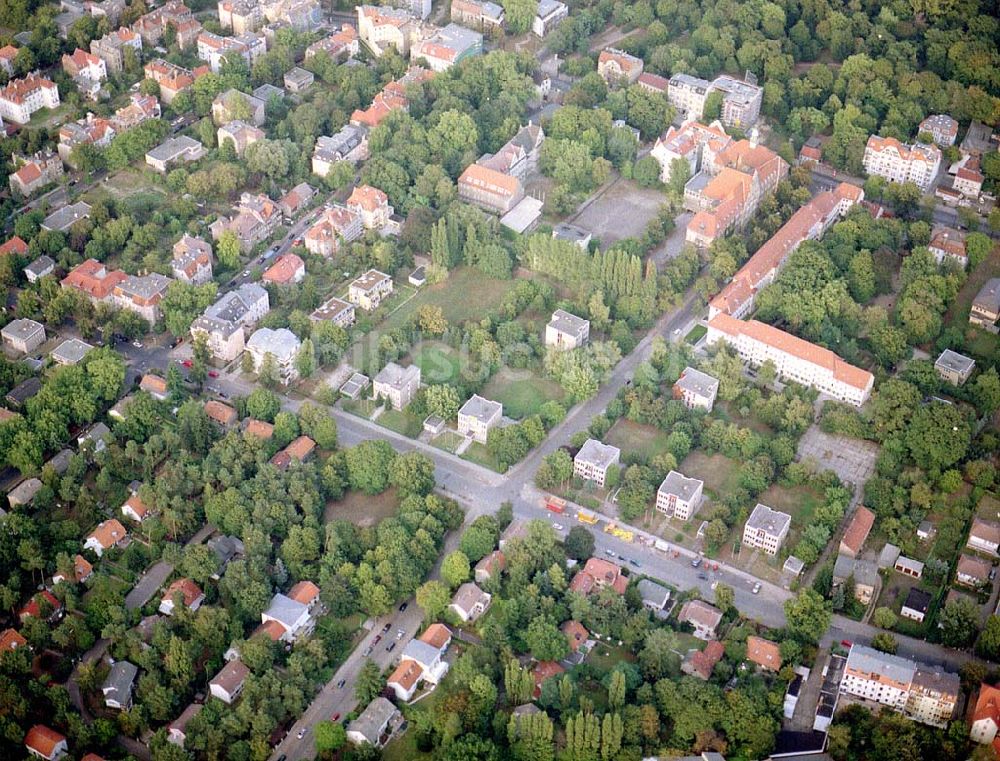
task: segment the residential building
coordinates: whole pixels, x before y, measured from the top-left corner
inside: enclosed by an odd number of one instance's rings
[[[525,197],[523,185],[519,179],[479,164],[471,164],[463,172],[458,180],[458,194],[460,199],[468,203],[472,203],[489,212],[502,215],[507,213]]]
[[[316,194],[315,189],[307,183],[303,182],[295,186],[281,197],[278,202],[279,209],[287,220],[292,220],[302,212],[310,203]]]
[[[538,38],[543,38],[563,20],[569,16],[569,7],[558,0],[539,0],[535,16],[532,23],[532,31]]]
[[[931,137],[934,143],[942,147],[948,147],[955,144],[958,132],[958,122],[949,115],[938,114],[929,116],[919,123],[918,133],[925,133]]]
[[[171,262],[171,269],[175,278],[186,283],[197,285],[212,281],[213,273],[212,248],[210,244],[202,238],[184,233],[180,239],[173,245],[173,256]]]
[[[132,493],[122,506],[121,511],[123,515],[137,522],[141,523],[151,512],[150,508],[141,499],[137,493]]]
[[[457,418],[457,430],[460,435],[470,437],[483,444],[487,442],[489,431],[501,423],[502,417],[502,403],[489,400],[474,394],[459,410]]]
[[[231,141],[236,156],[242,156],[249,146],[265,138],[265,133],[260,129],[241,120],[234,120],[219,127],[217,131],[217,140],[220,147],[226,141]]]
[[[707,643],[703,650],[691,650],[681,664],[681,672],[707,682],[712,675],[715,667],[723,657],[725,653],[725,646],[720,642],[713,639]],[[697,757],[692,757],[690,761],[699,761]]]
[[[310,319],[317,321],[327,321],[346,329],[355,323],[355,306],[336,297],[332,297],[311,313]]]
[[[218,240],[226,230],[233,232],[240,243],[242,252],[248,255],[254,246],[270,237],[277,229],[281,221],[281,214],[276,203],[263,194],[254,195],[249,193],[243,193],[232,218],[220,217],[209,228],[214,239]]]
[[[217,7],[219,22],[222,29],[231,31],[235,35],[241,35],[255,31],[264,25],[264,16],[263,7],[255,0],[219,0]]]
[[[975,517],[972,524],[966,547],[986,553],[996,555],[1000,546],[1000,523]]]
[[[711,89],[711,82],[683,73],[676,73],[670,77],[667,90],[668,102],[674,107],[684,120],[692,119],[697,120],[702,118],[705,101]]]
[[[394,110],[401,110],[408,111],[409,104],[406,92],[408,87],[415,86],[429,80],[434,73],[420,66],[410,66],[406,74],[399,79],[389,83],[377,94],[368,108],[364,110],[355,110],[350,117],[350,124],[370,129],[376,127]]]
[[[747,660],[766,670],[776,672],[780,670],[782,663],[779,647],[776,643],[757,636],[749,636],[746,641],[747,651]]]
[[[122,133],[152,119],[160,118],[161,110],[159,102],[155,96],[138,93],[133,93],[130,98],[129,103],[116,111],[110,121],[112,126],[117,133]]]
[[[775,555],[779,551],[789,531],[792,517],[786,513],[774,510],[762,504],[758,503],[745,524],[742,541],[745,546],[762,549],[766,554]]]
[[[30,505],[43,486],[42,482],[37,478],[32,477],[23,480],[7,493],[7,500],[10,507],[15,508],[24,505]],[[5,415],[0,422],[4,422],[16,416],[11,413],[10,415]],[[0,516],[1,517],[6,514],[5,510]]]
[[[34,72],[21,79],[12,80],[0,90],[0,119],[23,125],[29,122],[33,113],[42,108],[56,109],[61,103],[57,86],[49,80]]]
[[[212,575],[213,580],[219,580],[224,573],[226,568],[231,561],[245,554],[245,546],[241,540],[233,536],[221,535],[208,540],[207,546],[216,556],[218,563],[217,570]],[[273,428],[270,424],[252,420],[261,426]],[[247,426],[245,430],[250,433],[254,426]]]
[[[394,726],[402,722],[402,716],[392,703],[385,698],[380,696],[372,700],[359,716],[348,724],[346,736],[348,740],[357,746],[367,744],[380,749],[388,740],[392,733]]]
[[[178,603],[192,612],[196,611],[204,601],[205,595],[197,584],[189,578],[180,578],[171,583],[167,588],[162,598],[158,609],[160,613],[168,616],[173,615],[175,607]]]
[[[942,154],[936,146],[920,144],[906,145],[893,138],[883,138],[872,134],[868,140],[865,150],[863,162],[865,171],[870,175],[880,176],[892,182],[900,183],[911,182],[923,191],[927,191],[939,170]]]
[[[246,343],[246,348],[253,360],[254,373],[260,373],[265,360],[269,356],[273,358],[276,368],[277,380],[285,385],[298,378],[298,371],[295,361],[301,347],[301,343],[294,333],[286,328],[281,328],[274,330],[265,327],[257,329]]]
[[[628,578],[623,574],[620,566],[602,558],[590,557],[583,568],[575,574],[569,585],[569,590],[586,596],[599,589],[607,587],[615,590],[619,595],[624,594],[628,584]]]
[[[358,17],[358,34],[360,38],[372,52],[375,57],[380,57],[388,47],[394,47],[404,58],[409,56],[410,45],[420,30],[417,21],[408,10],[382,6],[359,5],[356,9]]]
[[[953,179],[953,189],[959,193],[965,198],[974,200],[979,198],[985,181],[985,176],[978,168],[979,163],[976,159],[975,167],[971,166],[972,162],[957,170]]]
[[[354,57],[359,53],[360,47],[357,31],[352,24],[343,24],[341,30],[308,46],[305,52],[305,61],[308,62],[311,58],[320,53],[325,53],[335,62],[340,62]]]
[[[285,642],[293,642],[300,638],[311,634],[315,625],[308,604],[295,600],[281,593],[277,593],[273,597],[268,609],[261,614],[262,625],[272,621],[276,622],[281,628],[279,640]]]
[[[393,362],[388,362],[375,377],[373,383],[373,398],[378,399],[388,399],[392,407],[397,410],[401,410],[408,405],[419,388],[421,374],[419,366],[414,364],[404,368]]]
[[[934,367],[940,377],[955,386],[961,386],[968,380],[975,366],[974,360],[949,349],[945,349],[935,362]]]
[[[656,508],[669,517],[673,517],[682,521],[686,521],[696,514],[701,504],[703,497],[703,481],[693,478],[689,478],[676,471],[671,470],[660,485],[656,498]]]
[[[393,280],[388,274],[372,269],[356,279],[350,284],[348,296],[350,302],[367,311],[373,311],[378,308],[383,300],[393,292]]]
[[[280,470],[287,470],[293,462],[304,462],[310,459],[314,453],[317,445],[315,441],[308,436],[303,435],[298,437],[271,458],[270,462]],[[288,594],[293,599],[298,599],[296,594],[301,585],[308,582],[299,582]],[[318,599],[319,589],[309,581],[310,588],[315,590],[315,599]]]
[[[94,454],[103,451],[106,447],[106,443],[113,440],[110,429],[102,422],[98,422],[87,428],[77,439],[78,448],[82,451],[86,447],[91,447]]]
[[[961,554],[956,569],[956,582],[963,585],[977,588],[986,584],[992,567],[990,562],[968,554]]]
[[[672,177],[674,162],[679,159],[687,162],[690,176],[696,175],[701,168],[703,154],[706,149],[713,154],[718,154],[733,141],[725,132],[720,122],[716,121],[708,126],[693,120],[688,120],[679,127],[670,126],[665,134],[657,139],[651,151],[650,155],[657,160],[661,167],[660,180],[666,184]]]
[[[4,257],[14,255],[22,257],[26,257],[29,252],[29,247],[27,243],[17,235],[15,235],[0,246],[0,256]]]
[[[171,0],[139,18],[133,25],[132,29],[141,36],[145,45],[152,47],[159,45],[167,31],[168,27],[173,29],[175,42],[181,49],[185,49],[195,43],[197,36],[202,31],[202,25],[194,18],[190,9],[180,0]]]
[[[839,553],[853,558],[857,557],[873,526],[875,519],[874,512],[863,506],[859,505],[853,513],[848,524],[840,543]]]
[[[9,628],[0,632],[0,658],[3,653],[14,651],[20,648],[28,647],[28,643],[26,639],[14,629]]]
[[[134,683],[138,674],[138,667],[127,661],[118,661],[113,663],[107,677],[102,686],[102,690],[106,707],[119,710],[129,710],[132,704],[132,694]]]
[[[160,304],[172,280],[158,273],[151,273],[143,276],[127,276],[115,285],[113,291],[114,302],[120,307],[137,313],[152,325],[158,322],[161,316]]]
[[[800,150],[798,158],[798,164],[801,165],[811,162],[820,163],[822,159],[822,141],[816,136],[808,137]]]
[[[433,623],[418,637],[409,641],[403,649],[399,665],[387,682],[387,686],[392,689],[400,700],[409,701],[421,682],[438,683],[448,671],[449,665],[443,658],[452,638],[451,631],[443,624]]]
[[[269,311],[269,297],[267,291],[257,283],[247,283],[223,295],[199,317],[194,320],[191,326],[192,339],[202,334],[206,338],[212,357],[228,362],[236,358],[244,351],[245,345],[244,329],[249,329]]]
[[[997,736],[1000,728],[1000,689],[981,682],[973,714],[971,718],[970,739],[979,744],[991,744],[996,752],[1000,753],[1000,741]]]
[[[582,645],[586,644],[590,636],[588,631],[579,621],[573,620],[568,620],[561,625],[560,630],[566,637],[571,653],[577,653]]]
[[[918,623],[922,623],[929,609],[932,598],[929,593],[914,586],[910,588],[906,598],[901,608],[900,615],[905,618],[912,620]]]
[[[55,263],[53,259],[46,255],[42,255],[33,261],[23,269],[23,271],[29,283],[36,283],[42,278],[53,273],[55,268]]]
[[[450,20],[480,31],[497,35],[502,33],[505,21],[505,12],[502,6],[489,0],[452,0],[450,8]]]
[[[763,94],[763,88],[757,85],[754,77],[751,81],[739,80],[725,75],[721,75],[712,82],[711,91],[718,91],[723,93],[721,116],[722,123],[728,127],[737,127],[743,129],[754,126],[759,117]]]
[[[265,120],[265,102],[253,95],[231,89],[214,98],[212,106],[212,116],[216,124],[226,124],[238,118],[257,127],[261,126]]]
[[[492,596],[478,587],[475,583],[467,582],[461,585],[455,594],[449,607],[463,622],[468,623],[474,622],[484,614],[489,607]]]
[[[874,563],[842,554],[838,554],[833,571],[833,586],[839,586],[850,579],[853,580],[853,589],[846,590],[864,605],[868,605],[874,595],[878,579],[878,568]]]
[[[36,724],[29,729],[24,739],[24,745],[30,755],[48,761],[55,761],[68,753],[67,738],[60,733],[44,725]]]
[[[71,228],[73,224],[81,219],[89,218],[91,209],[90,205],[82,201],[76,203],[64,206],[51,213],[42,221],[41,226],[42,230],[65,232]]]
[[[204,706],[202,704],[192,703],[186,707],[179,717],[168,725],[167,730],[167,741],[182,748],[183,748],[186,740],[186,729],[191,720],[200,713]]]
[[[229,706],[236,701],[242,692],[246,680],[250,675],[250,669],[241,661],[237,659],[228,662],[222,668],[209,682],[209,690],[211,695],[221,700]]]
[[[0,332],[4,347],[10,351],[25,354],[29,353],[45,342],[46,338],[45,330],[42,324],[30,319],[20,318],[9,322]]]
[[[684,603],[678,615],[678,623],[690,623],[694,629],[694,635],[700,639],[708,640],[714,638],[719,624],[722,618],[722,612],[713,606],[700,600],[693,599]]]
[[[46,620],[51,623],[59,619],[64,611],[64,606],[49,590],[44,589],[37,594],[33,595],[29,602],[18,611],[18,617],[22,624],[31,618],[41,618],[47,613]]]
[[[592,481],[599,487],[604,487],[609,469],[617,466],[620,458],[620,449],[611,445],[606,445],[595,439],[588,439],[581,448],[574,458],[574,475],[585,480]]]
[[[672,397],[683,402],[688,409],[700,409],[708,412],[712,411],[718,391],[719,381],[712,376],[688,366],[684,370],[672,388]]]
[[[123,27],[98,39],[92,40],[90,44],[90,52],[102,60],[106,65],[107,71],[113,74],[119,74],[124,70],[126,50],[131,49],[134,53],[137,61],[141,60],[142,44],[142,38],[136,33],[127,28]]]
[[[103,553],[111,549],[122,545],[128,539],[128,533],[122,524],[116,519],[112,518],[102,522],[87,536],[82,548],[92,550],[97,557],[102,557]]]
[[[670,596],[670,590],[664,586],[648,579],[641,579],[636,586],[644,607],[656,613],[660,613],[666,609]]]
[[[14,157],[14,163],[18,168],[9,175],[9,185],[12,192],[27,197],[51,183],[56,182],[63,176],[63,165],[58,155],[50,151],[40,151],[29,157]]]
[[[661,76],[647,72],[643,72],[638,78],[637,82],[638,86],[647,91],[657,94],[667,95],[669,86],[669,80]]]
[[[6,73],[8,78],[13,78],[15,71],[15,60],[18,53],[18,48],[9,44],[0,48],[0,68]]]
[[[536,169],[545,134],[540,125],[530,123],[520,128],[517,133],[494,154],[484,154],[477,160],[476,164],[523,181],[529,173]],[[580,238],[574,238],[573,242],[580,243]],[[572,226],[566,226],[562,230]]]
[[[50,357],[56,365],[70,366],[78,364],[86,355],[94,347],[79,339],[73,338],[64,341],[50,353]]]
[[[299,284],[305,277],[305,263],[297,254],[288,253],[278,257],[275,261],[262,275],[262,282],[277,285]]]
[[[41,388],[41,381],[36,377],[30,377],[15,386],[5,396],[5,400],[10,407],[16,410],[22,409],[29,400],[40,392]]]
[[[311,72],[296,66],[284,74],[283,81],[285,89],[294,93],[302,92],[309,88],[315,81],[315,77]]]
[[[57,149],[60,158],[68,166],[75,169],[76,163],[73,155],[73,149],[80,145],[92,145],[96,148],[104,148],[108,146],[117,133],[110,119],[97,118],[89,112],[84,119],[64,124],[59,128],[59,141]]]
[[[966,250],[966,238],[965,234],[955,229],[943,226],[936,226],[933,231],[928,248],[939,265],[948,260],[953,261],[964,269],[968,261]]]
[[[880,652],[868,647],[855,645],[851,648],[840,685],[840,692],[890,707],[912,720],[938,727],[944,727],[953,716],[960,691],[959,675],[924,666],[909,659]]]
[[[362,185],[354,188],[346,204],[348,209],[360,215],[363,226],[367,229],[380,229],[388,224],[394,209],[389,205],[388,196],[382,191],[369,185]]]
[[[741,321],[721,311],[709,321],[707,340],[709,346],[721,340],[732,346],[744,361],[757,368],[767,360],[772,360],[779,377],[809,386],[837,399],[858,406],[866,401],[873,387],[874,377],[870,372],[849,364],[830,351],[766,324],[755,320]]]
[[[599,53],[597,71],[609,85],[630,85],[636,83],[643,70],[644,63],[642,59],[618,49],[614,48],[605,48]]]
[[[107,79],[107,66],[104,60],[78,47],[72,55],[66,54],[62,56],[62,68],[73,80],[82,94],[92,100],[97,100],[101,90],[101,82]]]
[[[504,554],[501,550],[495,550],[482,558],[476,565],[474,569],[474,573],[475,581],[480,584],[484,583],[490,579],[495,577],[502,573],[506,562]]]
[[[202,31],[197,38],[197,55],[199,59],[207,63],[213,73],[219,73],[223,61],[227,55],[235,54],[244,58],[251,67],[266,51],[266,41],[264,37],[249,33],[234,37],[221,37],[210,32]]]
[[[414,42],[411,49],[411,60],[424,59],[432,71],[437,72],[446,70],[462,61],[483,54],[483,34],[454,23],[450,23],[443,28],[435,30],[431,35]]]
[[[401,661],[387,680],[386,686],[394,691],[397,699],[404,702],[409,702],[412,698],[422,680],[423,670],[419,664],[413,660],[406,659]]]
[[[326,177],[337,162],[346,161],[356,165],[360,161],[366,159],[368,155],[367,129],[349,123],[332,136],[321,136],[317,138],[312,158],[312,172],[321,177]]]
[[[978,292],[972,303],[969,318],[970,324],[996,332],[996,324],[1000,314],[1000,278],[990,278]]]
[[[312,253],[327,257],[332,256],[339,248],[339,241],[349,242],[362,236],[363,230],[361,215],[354,212],[344,206],[334,205],[321,212],[316,221],[303,235],[305,248]]]
[[[562,350],[571,350],[585,345],[589,339],[590,321],[579,317],[561,309],[556,309],[546,326],[545,335],[545,345]]]
[[[145,158],[146,164],[164,174],[175,165],[180,162],[188,163],[198,160],[204,156],[205,152],[204,146],[198,141],[185,135],[181,135],[169,138],[155,148],[146,153]]]

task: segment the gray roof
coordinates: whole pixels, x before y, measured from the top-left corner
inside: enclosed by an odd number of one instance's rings
[[[138,667],[127,661],[117,661],[112,667],[102,687],[106,700],[114,700],[120,703],[126,703],[130,696],[133,684],[138,673]]]
[[[354,305],[336,297],[331,297],[319,307],[314,310],[309,317],[314,320],[332,320],[346,311],[354,311]]]
[[[804,568],[804,562],[793,555],[789,555],[783,566],[783,571],[799,575]]]
[[[253,90],[253,96],[261,101],[266,103],[272,95],[275,95],[283,100],[285,93],[282,88],[269,84],[264,84]]]
[[[973,302],[974,305],[991,312],[996,312],[1000,311],[1000,278],[990,278],[984,285],[977,294]]]
[[[77,338],[70,338],[63,342],[51,352],[52,358],[66,364],[75,364],[81,361],[84,357],[93,347],[89,344]]]
[[[894,566],[898,566],[902,568],[907,569],[916,574],[922,575],[924,567],[924,563],[920,561],[901,555],[895,560]]]
[[[242,326],[238,323],[211,317],[207,317],[203,315],[196,318],[192,323],[191,328],[194,330],[198,329],[203,330],[209,333],[219,333],[223,338],[227,339],[236,332],[242,330]]]
[[[205,310],[204,316],[230,322],[241,322],[249,311],[251,305],[262,299],[268,300],[267,291],[257,283],[247,283],[234,290],[228,292],[221,297],[212,305]]]
[[[117,286],[125,295],[147,300],[155,296],[164,294],[173,279],[158,273],[151,273],[141,276],[129,276]]]
[[[878,564],[878,568],[892,568],[900,554],[900,548],[893,544],[887,543],[883,548],[879,555]]]
[[[53,270],[55,266],[54,260],[50,257],[46,255],[42,255],[36,259],[24,268],[24,272],[39,277]]]
[[[269,606],[264,615],[265,615],[285,625],[290,630],[302,614],[308,611],[308,607],[304,604],[292,599],[281,593],[276,593]]]
[[[271,353],[277,360],[290,359],[299,351],[301,343],[294,333],[286,328],[281,328],[274,330],[267,328],[260,328],[251,336],[246,345],[248,349],[252,349],[264,353]]]
[[[349,724],[348,731],[359,733],[363,736],[373,745],[377,745],[382,731],[387,724],[399,713],[395,706],[387,699],[380,696],[371,701],[361,714]]]
[[[418,365],[411,365],[405,368],[393,362],[388,362],[379,372],[374,379],[376,383],[386,384],[395,388],[401,388],[407,384],[414,378],[419,379],[420,369]]]
[[[691,499],[697,489],[703,486],[703,481],[696,479],[687,477],[677,471],[671,470],[665,478],[657,491],[675,495],[686,501]]]
[[[646,579],[641,579],[637,585],[637,589],[643,601],[651,603],[662,607],[669,598],[670,593],[667,588],[653,581]]]
[[[558,0],[539,0],[538,6],[536,14],[539,18],[544,18],[559,10],[566,9],[568,10],[566,5]]]
[[[225,566],[232,558],[245,552],[244,544],[241,540],[235,537],[226,535],[221,535],[208,540],[207,545],[216,555],[221,566]]]
[[[32,338],[40,331],[44,333],[44,326],[40,323],[30,319],[20,318],[12,321],[4,327],[0,331],[5,339],[25,341]]]
[[[158,161],[167,162],[175,160],[179,157],[191,151],[196,151],[203,148],[202,144],[198,141],[186,135],[182,135],[169,138],[158,146],[147,152],[146,157]]]
[[[13,403],[17,405],[22,405],[29,399],[36,395],[41,389],[42,385],[40,380],[36,377],[30,377],[20,383],[8,392],[6,398]]]
[[[721,75],[714,80],[712,84],[713,89],[725,92],[728,100],[737,99],[746,103],[751,102],[759,96],[761,92],[761,88],[757,86],[725,75]]]
[[[854,561],[854,567],[853,571],[856,584],[870,586],[874,586],[878,577],[878,570],[876,565],[870,561],[859,559]]]
[[[589,241],[591,237],[591,233],[578,226],[563,223],[556,225],[553,229],[553,237],[558,239],[576,243],[584,241]]]
[[[459,411],[459,414],[473,417],[482,422],[487,423],[496,415],[502,414],[502,403],[489,400],[474,394],[462,407]]]
[[[299,67],[294,67],[283,75],[284,80],[287,85],[290,82],[299,86],[303,86],[312,83],[315,78],[312,73]]]
[[[581,318],[566,311],[558,308],[553,314],[548,326],[565,333],[575,335],[579,333],[585,326],[589,326],[589,320]]]
[[[8,499],[11,506],[21,505],[30,503],[43,485],[41,481],[37,478],[29,478],[24,480],[8,492]]]
[[[703,397],[714,398],[718,390],[719,385],[719,381],[712,376],[691,367],[685,367],[684,371],[675,384],[679,388],[689,391]]]
[[[42,221],[42,228],[48,230],[64,231],[70,227],[73,223],[80,219],[89,217],[91,208],[89,204],[81,201],[71,205],[66,206],[53,212]]]
[[[429,664],[434,662],[440,655],[440,651],[431,645],[419,639],[414,638],[409,641],[403,650],[401,657],[403,659],[409,658],[421,664]]]
[[[65,473],[68,468],[73,455],[73,451],[67,448],[62,450],[51,458],[46,464],[51,465],[57,474],[61,475]]]
[[[669,84],[674,87],[682,85],[707,91],[712,83],[706,80],[690,75],[683,73],[676,73],[670,77]]]
[[[424,41],[434,43],[455,51],[459,54],[477,45],[482,46],[483,34],[454,23],[449,23]]]
[[[881,652],[865,646],[855,645],[851,649],[847,661],[847,668],[865,673],[873,673],[880,674],[900,683],[910,684],[916,670],[916,664],[909,659]]]
[[[845,579],[853,573],[854,569],[854,559],[847,555],[841,554],[837,556],[834,568],[833,575],[834,579]]]
[[[791,516],[783,512],[774,510],[768,506],[758,503],[754,510],[747,521],[747,525],[754,529],[762,530],[771,535],[780,535],[789,528],[791,520]]]
[[[945,369],[953,371],[963,375],[970,373],[975,365],[975,361],[950,349],[945,349],[937,359],[934,365]]]
[[[488,594],[481,589],[478,585],[472,582],[467,582],[462,584],[456,592],[451,603],[462,610],[468,612],[480,601],[487,602]]]
[[[348,124],[343,127],[333,136],[319,136],[316,141],[313,155],[328,161],[339,160],[348,154],[362,143],[367,131],[364,128]]]
[[[98,422],[93,425],[82,434],[81,433],[80,439],[84,441],[102,439],[110,437],[111,432],[107,425],[102,422]]]
[[[212,104],[222,104],[228,109],[230,100],[237,96],[244,98],[252,110],[265,107],[265,102],[256,96],[236,90],[232,88],[217,96]]]
[[[576,455],[576,459],[593,464],[598,467],[605,468],[609,466],[617,460],[620,456],[620,449],[611,445],[606,445],[595,439],[588,439],[584,444]]]

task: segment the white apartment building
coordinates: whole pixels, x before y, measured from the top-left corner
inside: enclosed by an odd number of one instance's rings
[[[660,512],[683,521],[688,521],[698,510],[703,500],[703,481],[693,478],[689,478],[672,469],[664,479],[658,490],[656,500],[656,507]]]
[[[677,73],[670,77],[667,92],[668,102],[687,119],[701,119],[703,113],[705,101],[711,88],[711,83],[706,80],[683,73]]]
[[[546,326],[545,335],[545,345],[554,347],[563,350],[569,350],[577,348],[586,344],[589,338],[590,321],[586,320],[561,309],[557,309],[552,315],[551,319]]]
[[[375,399],[388,399],[392,407],[397,410],[405,408],[419,389],[421,374],[420,367],[414,364],[404,368],[393,362],[388,362],[375,377],[373,383],[373,394]]]
[[[538,38],[543,38],[563,20],[569,16],[569,7],[558,0],[539,0],[536,13],[532,23],[532,31]]]
[[[574,459],[574,475],[585,480],[591,481],[601,488],[605,485],[609,469],[619,463],[620,457],[620,449],[611,445],[606,445],[596,439],[588,439],[581,448]]]
[[[726,75],[721,75],[712,82],[679,72],[669,79],[667,93],[668,101],[687,119],[702,119],[705,102],[710,94],[717,91],[722,93],[721,121],[724,125],[745,128],[752,126],[758,120],[762,102],[763,90],[753,81],[739,80]]]
[[[756,368],[771,359],[781,379],[794,381],[818,390],[841,401],[860,406],[869,398],[874,382],[873,374],[846,362],[831,351],[756,320],[742,321],[722,312],[709,320],[707,339],[709,346],[721,340],[732,346],[743,360]]]
[[[760,549],[769,555],[776,555],[780,549],[789,532],[791,521],[791,516],[785,513],[774,510],[765,505],[758,503],[745,524],[742,541],[745,546]]]
[[[701,409],[711,413],[718,392],[719,382],[716,378],[691,367],[686,367],[679,378],[672,387],[672,395],[674,399],[682,401],[687,409]]]
[[[906,145],[893,138],[883,138],[876,135],[871,135],[866,145],[863,162],[865,171],[870,175],[880,176],[892,182],[900,183],[911,182],[917,185],[921,190],[926,191],[936,176],[940,167],[942,155],[940,149],[933,145],[916,144]]]
[[[350,284],[348,296],[350,302],[367,311],[373,311],[379,307],[382,300],[393,292],[393,280],[389,275],[373,269],[356,279]]]
[[[0,90],[0,118],[19,124],[25,124],[29,122],[33,113],[42,108],[57,108],[60,104],[58,88],[54,83],[35,72],[21,79],[11,81]]]
[[[487,442],[489,431],[502,420],[502,403],[489,400],[474,394],[459,410],[457,420],[457,430],[460,435],[471,437],[482,444]]]
[[[409,10],[389,7],[376,7],[368,5],[361,5],[356,8],[358,16],[358,34],[361,40],[366,43],[376,57],[380,57],[388,46],[394,47],[404,58],[408,56],[410,46],[419,29],[417,22]]]
[[[926,117],[920,124],[917,133],[928,133],[938,146],[946,147],[954,145],[958,134],[958,123],[951,115],[937,114]]]
[[[712,153],[718,153],[733,141],[725,132],[721,124],[717,121],[708,126],[696,121],[688,120],[679,128],[670,126],[665,134],[657,139],[651,151],[650,155],[657,160],[661,167],[660,180],[665,183],[670,181],[673,169],[673,164],[676,159],[682,159],[688,163],[690,176],[694,176],[700,169],[703,146],[711,144]]]
[[[265,360],[268,355],[272,356],[275,362],[279,381],[286,385],[299,376],[295,361],[302,343],[288,328],[281,328],[274,330],[267,328],[260,328],[246,341],[246,349],[253,359],[254,371],[259,373]]]

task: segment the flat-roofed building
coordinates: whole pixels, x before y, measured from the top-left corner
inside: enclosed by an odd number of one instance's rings
[[[990,330],[995,330],[997,321],[1000,316],[1000,278],[990,278],[978,292],[971,305],[969,320],[970,324]]]
[[[934,366],[939,376],[944,380],[956,386],[961,386],[968,380],[975,366],[975,361],[950,349],[945,349],[937,359]]]
[[[687,477],[677,471],[671,470],[660,485],[656,498],[656,508],[669,517],[673,517],[679,520],[686,521],[696,514],[702,502],[704,484],[702,480]]]
[[[8,323],[0,332],[5,347],[11,351],[24,354],[29,353],[46,341],[45,327],[37,321],[23,318],[19,318]]]
[[[569,14],[568,6],[558,0],[539,0],[535,16],[532,22],[532,31],[538,38],[543,38],[564,20]]]
[[[317,321],[327,321],[346,329],[355,323],[355,309],[354,305],[336,297],[331,297],[319,307],[310,314],[310,319]]]
[[[925,118],[918,126],[918,133],[927,133],[936,144],[942,147],[948,147],[955,144],[958,132],[958,123],[951,115],[935,114]]]
[[[411,50],[411,59],[416,60],[423,58],[432,71],[439,72],[444,71],[466,59],[480,55],[483,51],[483,34],[454,23],[450,23],[443,28],[438,29],[432,34],[414,43]]]
[[[487,443],[489,431],[498,425],[502,419],[502,403],[489,400],[474,394],[459,410],[457,420],[457,430],[460,435],[469,436],[481,443]]]
[[[579,317],[561,309],[556,309],[546,326],[545,335],[545,345],[562,350],[570,350],[585,345],[589,339],[590,321]]]
[[[301,347],[301,343],[294,333],[286,328],[281,328],[274,330],[265,327],[256,330],[246,343],[246,349],[252,357],[255,372],[260,373],[268,356],[272,357],[276,368],[278,381],[285,385],[298,378],[298,370],[295,361]]]
[[[792,517],[786,513],[774,510],[768,506],[758,503],[745,524],[742,541],[745,546],[760,549],[769,555],[776,555],[780,549],[789,531]]]
[[[179,163],[188,163],[196,161],[203,157],[205,153],[204,146],[198,141],[185,135],[181,135],[169,138],[155,148],[146,153],[145,160],[147,165],[162,173],[166,173],[170,168]]]
[[[594,482],[601,488],[605,485],[609,469],[618,465],[620,458],[620,449],[611,445],[606,445],[595,439],[588,439],[581,448],[574,458],[574,474],[582,479]]]
[[[390,276],[377,270],[372,269],[350,283],[348,297],[350,302],[367,311],[373,311],[378,308],[384,299],[393,292],[393,281]]]

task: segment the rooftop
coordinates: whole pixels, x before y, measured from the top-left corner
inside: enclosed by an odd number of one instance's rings
[[[772,535],[779,535],[788,529],[792,517],[786,513],[774,510],[768,506],[758,503],[747,521],[746,525],[755,530],[761,530]]]
[[[975,361],[950,349],[945,349],[937,359],[934,365],[963,375],[972,371]]]
[[[395,388],[401,388],[407,385],[414,379],[419,380],[420,372],[419,366],[415,365],[411,365],[404,368],[393,362],[388,362],[375,377],[375,383],[385,384]]]
[[[478,394],[474,394],[462,407],[459,411],[459,415],[465,415],[473,417],[486,424],[496,416],[502,414],[502,404],[499,402],[492,401],[479,396]]]
[[[553,314],[548,326],[562,333],[570,334],[575,336],[583,329],[589,325],[589,320],[579,317],[561,309],[557,309]]]
[[[671,470],[661,484],[658,491],[668,494],[673,494],[686,501],[691,499],[698,489],[703,487],[703,481],[693,478],[689,478],[676,471]]]
[[[611,445],[606,445],[595,439],[588,439],[584,444],[576,455],[576,459],[585,462],[592,464],[599,468],[606,468],[615,462],[620,456],[620,449]]]
[[[689,366],[684,369],[674,386],[681,389],[695,394],[702,397],[712,397],[717,393],[719,382],[716,378]]]
[[[93,347],[89,344],[79,339],[71,338],[63,342],[53,350],[50,356],[57,362],[65,364],[75,364],[81,361],[84,357]]]
[[[374,698],[357,718],[350,722],[348,730],[362,735],[373,745],[377,746],[380,735],[384,727],[398,714],[398,709],[388,700],[382,696]]]
[[[255,331],[246,344],[248,350],[265,354],[271,353],[279,362],[292,360],[299,350],[301,343],[294,333],[286,328],[280,328],[276,330],[264,327]]]

